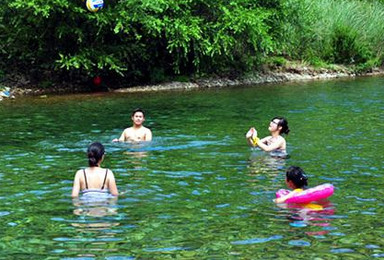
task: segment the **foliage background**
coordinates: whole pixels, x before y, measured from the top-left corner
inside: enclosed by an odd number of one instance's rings
[[[41,85],[47,81],[65,82],[77,80],[84,81],[96,75],[100,75],[109,80],[112,86],[162,82],[172,79],[187,80],[197,77],[217,75],[222,76],[237,76],[250,71],[260,70],[265,63],[283,63],[288,60],[301,60],[314,65],[325,66],[333,63],[351,65],[357,70],[366,70],[383,64],[384,6],[383,1],[335,0],[229,0],[105,0],[103,9],[95,13],[89,12],[82,0],[2,0],[0,4],[0,76],[18,72],[28,76],[32,81]]]

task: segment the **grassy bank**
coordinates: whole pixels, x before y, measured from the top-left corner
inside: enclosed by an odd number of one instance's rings
[[[282,37],[278,38],[281,48],[279,52],[293,59],[305,60],[314,65],[323,66],[327,64],[337,64],[354,65],[356,70],[363,70],[382,65],[384,60],[383,52],[384,34],[384,6],[382,2],[376,1],[327,0],[309,1],[311,0],[288,0],[284,2],[287,12],[285,21],[282,25]]]

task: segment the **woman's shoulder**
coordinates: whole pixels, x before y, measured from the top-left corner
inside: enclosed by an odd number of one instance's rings
[[[107,168],[103,168],[101,167],[97,170],[100,172],[108,172],[106,171],[111,172],[111,169]]]
[[[100,172],[103,172],[109,175],[109,174],[113,174],[113,171],[111,169],[107,168],[100,168]]]
[[[270,135],[268,136],[266,136],[260,139],[261,141],[265,141],[270,139],[273,137]]]
[[[277,142],[282,145],[285,145],[286,143],[286,141],[284,137],[280,135],[276,138],[276,142]]]
[[[85,170],[83,167],[82,169],[78,169],[76,172],[76,176],[77,175],[83,174],[83,173]]]

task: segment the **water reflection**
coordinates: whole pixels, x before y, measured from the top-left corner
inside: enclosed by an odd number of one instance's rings
[[[284,170],[286,166],[286,159],[278,157],[273,157],[266,153],[259,150],[253,150],[248,160],[248,175],[257,178],[255,179],[268,177],[276,180],[280,171]]]
[[[134,169],[139,169],[143,168],[143,164],[145,163],[145,160],[148,156],[148,150],[151,144],[150,142],[143,142],[137,143],[114,143],[112,149],[110,149],[119,152],[123,153],[123,158],[126,164],[131,166],[125,168],[130,168],[133,166]]]
[[[143,159],[144,159],[148,156],[148,152],[144,151],[139,151],[141,152],[135,151],[127,151],[123,153],[123,154],[127,156],[127,159],[130,164],[132,164],[134,169],[138,169],[143,168]]]
[[[278,207],[282,209],[282,216],[289,220],[289,224],[290,226],[299,228],[304,227],[311,226],[320,228],[320,230],[310,231],[306,232],[307,235],[314,236],[323,236],[327,234],[331,229],[332,231],[331,225],[332,217],[335,213],[335,206],[331,202],[327,201],[323,201],[319,202],[306,204],[277,204]]]
[[[258,149],[252,149],[252,151],[249,158],[250,164],[252,166],[261,166],[259,165],[266,167],[262,169],[268,170],[282,169],[285,165],[286,158],[279,156],[275,156],[272,154],[266,153]]]
[[[84,196],[77,198],[73,199],[73,204],[75,208],[73,211],[74,215],[79,216],[79,219],[71,225],[78,228],[82,231],[98,229],[106,229],[115,226],[119,225],[116,218],[109,217],[118,215],[117,206],[117,197],[112,196],[108,197],[97,197],[92,195],[90,196]]]
[[[94,257],[99,257],[101,253],[111,252],[112,253],[116,253],[115,244],[124,240],[119,235],[121,231],[120,223],[122,219],[122,215],[118,214],[118,208],[117,197],[109,196],[97,196],[94,194],[88,194],[85,196],[81,196],[72,200],[74,208],[73,213],[75,218],[66,220],[61,218],[55,218],[52,220],[63,222],[68,222],[75,229],[68,233],[61,233],[62,236],[56,236],[53,240],[59,243],[57,248],[51,251],[58,254],[66,253],[67,254],[74,255],[75,259],[86,259],[83,257],[90,257],[94,260]]]

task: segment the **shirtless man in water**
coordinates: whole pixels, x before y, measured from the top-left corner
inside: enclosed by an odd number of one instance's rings
[[[151,130],[147,128],[142,125],[145,120],[145,115],[143,110],[141,109],[136,109],[132,112],[131,117],[133,124],[133,126],[125,129],[121,135],[119,139],[116,138],[111,141],[116,142],[134,142],[147,141],[151,141],[152,139],[152,134]]]

